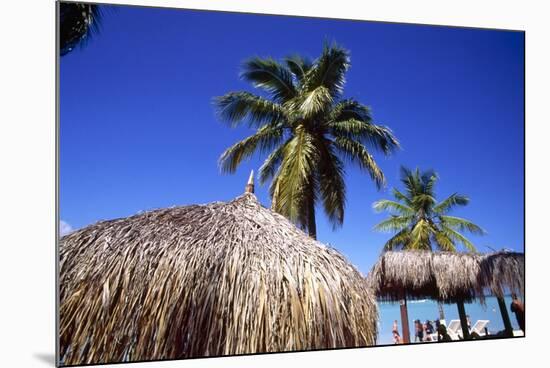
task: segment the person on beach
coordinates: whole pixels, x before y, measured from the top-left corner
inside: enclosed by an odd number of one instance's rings
[[[440,320],[436,318],[434,321],[435,323],[435,331],[438,332],[439,330],[439,326],[441,325]],[[439,342],[439,332],[437,335],[437,339]]]
[[[392,332],[397,331],[398,333],[398,324],[397,320],[394,320],[392,330]]]
[[[524,305],[519,299],[515,293],[513,293],[512,296],[512,302],[510,308],[512,312],[516,314],[516,319],[521,330],[525,333],[525,310]]]
[[[425,341],[432,341],[432,336],[431,336],[434,332],[434,328],[431,322],[432,321],[426,320],[426,322],[424,326],[425,334],[425,338],[424,336]]]
[[[449,335],[445,326],[446,325],[440,324],[438,328],[438,341],[452,341],[451,337]]]
[[[422,323],[418,319],[414,321],[415,329],[415,342],[419,341],[423,341],[424,334],[423,327]]]
[[[395,330],[392,332],[393,336],[393,340],[394,344],[403,344],[403,341],[401,337],[400,336],[399,332],[396,330]]]
[[[471,330],[471,323],[470,316],[468,315],[466,315],[467,326],[469,331]]]

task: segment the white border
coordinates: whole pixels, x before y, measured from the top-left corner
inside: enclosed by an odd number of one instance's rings
[[[293,0],[266,0],[253,2],[245,0],[171,0],[113,1],[117,3],[269,13],[402,22],[519,29],[526,30],[527,68],[527,252],[527,310],[528,337],[524,339],[400,347],[393,347],[178,361],[158,363],[139,363],[144,367],[254,367],[260,365],[273,367],[314,365],[319,367],[356,366],[428,366],[442,364],[448,367],[469,365],[488,366],[521,364],[544,354],[548,339],[548,319],[544,312],[548,307],[547,263],[550,245],[545,233],[548,211],[548,142],[548,96],[550,56],[548,44],[547,12],[543,2],[496,1],[443,1],[439,0],[367,1],[340,0],[336,2]],[[53,366],[54,340],[54,234],[55,224],[54,207],[54,115],[54,0],[12,1],[2,3],[0,42],[2,49],[0,87],[2,91],[0,143],[1,172],[0,183],[1,275],[2,285],[0,337],[0,365],[8,367]]]

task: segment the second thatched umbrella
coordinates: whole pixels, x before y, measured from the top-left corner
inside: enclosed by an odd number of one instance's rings
[[[503,295],[505,290],[522,293],[524,283],[523,254],[510,252],[500,252],[488,254],[447,252],[410,251],[390,251],[383,253],[379,260],[373,267],[369,275],[369,282],[380,300],[387,301],[399,301],[409,299],[420,299],[429,298],[446,303],[456,303],[458,307],[464,336],[468,336],[469,332],[467,326],[464,308],[464,302],[478,300],[484,304],[485,293],[493,293],[499,300],[499,305],[503,303]],[[506,309],[501,309],[506,329],[508,330]],[[402,325],[408,324],[407,318],[403,318]]]
[[[375,299],[361,273],[336,251],[310,238],[283,217],[262,206],[252,193],[246,193],[232,201],[157,210],[122,219],[100,222],[62,238],[60,245],[60,317],[61,355],[64,364],[103,363],[122,361],[162,359],[374,345],[376,341],[378,312]]]

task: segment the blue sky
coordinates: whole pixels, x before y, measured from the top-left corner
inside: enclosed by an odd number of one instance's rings
[[[320,54],[324,40],[335,41],[350,50],[352,66],[347,76],[345,95],[372,107],[375,122],[390,126],[402,144],[402,150],[387,159],[376,153],[375,158],[387,177],[389,187],[378,192],[368,175],[348,164],[346,177],[348,194],[344,226],[334,232],[319,209],[317,217],[319,240],[337,248],[366,274],[390,235],[377,233],[371,228],[386,215],[373,213],[372,202],[387,197],[392,186],[399,186],[399,165],[437,170],[441,178],[436,192],[441,199],[457,191],[471,197],[470,205],[453,213],[478,223],[489,233],[484,237],[469,237],[481,251],[504,248],[523,251],[524,181],[524,34],[519,32],[305,18],[131,7],[115,7],[104,11],[101,33],[92,38],[84,48],[75,50],[60,60],[60,218],[75,229],[101,220],[127,216],[141,211],[170,206],[229,200],[241,194],[250,170],[259,168],[264,157],[258,156],[244,163],[234,175],[220,174],[217,158],[230,145],[253,132],[247,128],[230,129],[216,118],[211,98],[236,90],[255,90],[238,78],[239,66],[249,56],[281,57],[297,53],[314,58]],[[257,196],[264,205],[269,206],[267,187],[256,185]]]

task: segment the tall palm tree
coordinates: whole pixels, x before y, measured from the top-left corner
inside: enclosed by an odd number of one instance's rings
[[[62,56],[70,52],[79,44],[81,44],[93,34],[99,31],[99,23],[101,16],[100,5],[89,4],[69,3],[61,2],[59,5],[60,35],[60,52]]]
[[[219,116],[233,126],[245,123],[255,129],[255,133],[230,147],[220,156],[221,171],[233,173],[242,161],[257,152],[268,155],[259,172],[261,184],[271,180],[270,191],[273,209],[299,225],[312,237],[316,238],[315,203],[322,203],[325,212],[334,227],[341,225],[344,219],[345,197],[344,160],[353,162],[370,174],[377,186],[381,187],[385,181],[384,175],[371,154],[371,150],[377,150],[389,156],[400,145],[390,129],[373,123],[369,108],[353,99],[343,99],[343,92],[346,73],[350,66],[349,52],[336,44],[325,44],[321,56],[313,62],[299,56],[291,56],[280,62],[270,58],[253,57],[245,62],[242,69],[241,77],[263,91],[263,96],[242,91],[229,93],[214,100]]]
[[[436,202],[434,188],[438,178],[437,174],[432,171],[420,172],[419,168],[414,171],[401,167],[401,180],[405,188],[405,193],[400,192],[397,188],[393,188],[393,195],[396,200],[382,200],[375,202],[373,206],[376,211],[390,211],[390,217],[375,226],[375,230],[394,232],[394,236],[387,241],[384,246],[384,250],[401,249],[414,249],[433,250],[434,247],[444,251],[457,251],[457,244],[462,244],[467,250],[475,252],[476,248],[461,232],[467,232],[481,235],[485,232],[477,225],[465,219],[447,215],[455,206],[466,206],[470,202],[466,196],[455,193],[440,202]]]

